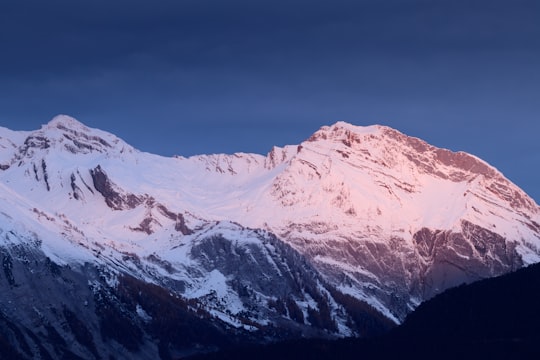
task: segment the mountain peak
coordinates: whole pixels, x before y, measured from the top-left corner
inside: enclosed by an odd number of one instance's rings
[[[339,159],[343,163],[356,168],[362,167],[397,179],[401,182],[406,181],[405,188],[414,183],[422,187],[420,178],[426,176],[432,179],[448,180],[456,184],[478,181],[495,197],[509,204],[514,209],[534,213],[538,211],[537,205],[520,189],[514,185],[507,179],[498,170],[479,158],[462,151],[454,151],[434,146],[419,138],[404,134],[397,130],[390,127],[378,125],[364,126],[357,126],[341,121],[329,126],[323,126],[317,131],[303,144],[304,153],[304,159],[313,165],[321,162],[323,158]],[[310,152],[312,157],[308,160],[305,154]]]
[[[44,129],[53,129],[55,128],[63,130],[69,129],[77,131],[89,132],[91,130],[82,123],[76,119],[68,115],[60,114],[56,116],[41,128]]]
[[[373,156],[380,157],[376,160],[388,165],[393,164],[399,167],[403,165],[397,161],[397,157],[404,157],[413,164],[424,172],[433,173],[444,178],[451,178],[457,181],[463,181],[464,177],[480,175],[488,177],[495,177],[500,175],[498,171],[481,159],[462,151],[455,152],[447,149],[435,147],[416,137],[406,135],[391,127],[379,125],[361,126],[354,125],[340,121],[330,126],[323,126],[309,138],[307,142],[329,141],[334,145],[321,145],[338,151],[343,154],[345,149],[349,156],[351,151],[356,151]]]
[[[327,139],[341,139],[345,137],[350,137],[352,133],[357,135],[366,134],[375,134],[381,131],[384,127],[379,125],[361,126],[354,125],[343,121],[339,121],[329,126],[323,126],[310,137],[307,141],[314,141],[320,139],[326,140]]]
[[[126,151],[133,152],[133,148],[114,135],[105,131],[88,127],[73,117],[66,115],[58,115],[38,130],[29,133],[20,149],[23,157],[33,157],[36,151],[44,151],[49,154],[50,149],[57,149],[61,151],[66,151],[72,154],[85,154],[98,153],[105,154],[122,153]]]

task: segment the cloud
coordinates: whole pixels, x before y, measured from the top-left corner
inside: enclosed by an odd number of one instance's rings
[[[527,129],[524,141],[511,140],[516,148],[527,142],[535,131],[540,106],[536,98],[540,90],[540,24],[536,16],[540,11],[540,2],[533,0],[384,0],[287,1],[147,0],[50,0],[0,1],[0,118],[18,121],[15,127],[31,129],[58,113],[69,113],[90,124],[119,134],[145,150],[166,154],[177,153],[251,151],[266,152],[272,144],[297,143],[321,125],[343,120],[363,124],[384,123],[442,146],[472,151],[489,159],[497,157],[492,145],[505,140],[504,124],[511,123]],[[182,151],[164,147],[181,138]],[[148,136],[147,121],[152,122],[156,136]],[[491,126],[481,129],[487,121]],[[204,135],[205,141],[195,140]]]
[[[302,63],[331,64],[341,57],[360,59],[366,54],[418,57],[431,54],[488,49],[502,51],[512,47],[527,48],[540,29],[529,1],[514,1],[510,7],[506,1],[410,1],[391,0],[385,1],[275,1],[266,3],[242,1],[116,1],[42,1],[3,2],[0,9],[0,29],[4,56],[0,60],[1,76],[36,77],[81,74],[113,68],[153,67],[180,68],[242,68],[276,71],[279,67],[302,67]]]

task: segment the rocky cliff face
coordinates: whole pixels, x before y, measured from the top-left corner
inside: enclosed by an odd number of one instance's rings
[[[137,151],[113,135],[87,127],[73,119],[62,115],[35,132],[20,132],[0,128],[0,243],[4,271],[2,300],[1,319],[5,326],[1,335],[7,350],[27,358],[73,356],[85,358],[129,355],[143,358],[168,357],[238,344],[305,336],[365,336],[381,332],[399,322],[421,302],[450,287],[514,270],[540,260],[540,211],[535,202],[492,167],[472,155],[440,149],[384,126],[358,127],[341,122],[321,129],[300,145],[272,149],[268,155],[244,154],[165,158]],[[180,323],[189,323],[197,330],[190,337]],[[172,338],[170,333],[185,334]]]
[[[341,123],[321,129],[299,147],[299,151],[283,164],[283,170],[272,179],[267,199],[273,206],[280,209],[278,217],[266,218],[260,212],[250,225],[266,227],[277,234],[310,260],[321,273],[342,291],[364,299],[377,299],[373,304],[399,321],[420,302],[452,286],[511,271],[538,259],[538,205],[495,169],[472,155],[436,148],[416,138],[412,138],[386,127],[377,126],[362,128]]]
[[[345,333],[366,335],[382,332],[392,324],[366,306],[363,312],[364,320],[376,325],[367,326],[354,325],[358,313],[346,309],[351,304],[329,285],[325,285],[320,277],[298,253],[267,234],[257,234],[249,243],[241,244],[218,233],[199,238],[189,251],[188,257],[193,263],[182,268],[154,254],[141,259],[134,253],[121,252],[107,255],[95,251],[95,261],[75,262],[60,265],[44,252],[38,235],[18,235],[12,230],[1,234],[0,258],[2,262],[0,324],[0,347],[2,354],[21,359],[46,358],[69,358],[166,359],[235,346],[300,337],[330,337]]]

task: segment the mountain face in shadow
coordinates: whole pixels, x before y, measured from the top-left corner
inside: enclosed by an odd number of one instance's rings
[[[386,335],[369,339],[346,339],[335,341],[319,340],[311,340],[283,343],[265,347],[239,349],[235,352],[212,354],[196,357],[195,359],[293,359],[301,358],[318,359],[387,359],[404,358],[427,359],[531,359],[540,357],[540,264],[536,264],[506,275],[452,288],[422,304],[408,316],[404,323]]]
[[[540,264],[535,264],[512,273],[451,289],[420,305],[416,311],[410,314],[405,322],[389,338],[402,343],[409,342],[416,344],[427,343],[433,344],[433,352],[437,346],[457,356],[468,356],[474,354],[481,356],[488,354],[499,357],[505,354],[512,358],[528,355],[539,355],[540,327]]]

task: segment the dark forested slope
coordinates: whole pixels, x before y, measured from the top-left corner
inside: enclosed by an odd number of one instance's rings
[[[536,264],[507,275],[453,288],[420,305],[416,311],[409,315],[403,324],[391,332],[381,337],[363,340],[359,339],[347,339],[336,341],[309,340],[242,349],[227,353],[211,354],[197,357],[197,359],[296,359],[300,358],[315,359],[382,359],[399,357],[438,358],[482,359],[487,358],[538,358],[540,352],[540,264]]]

